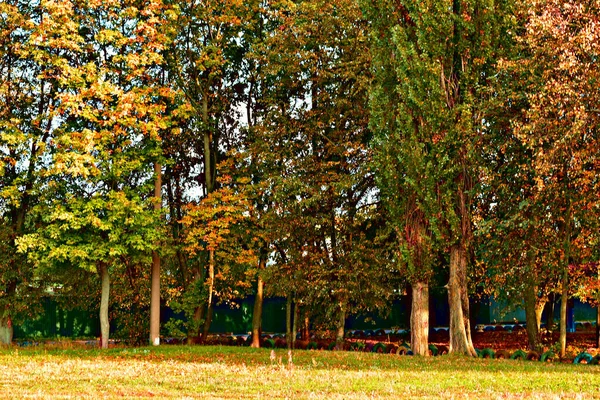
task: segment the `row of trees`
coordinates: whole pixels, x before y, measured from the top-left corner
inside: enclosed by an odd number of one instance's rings
[[[414,353],[427,354],[428,287],[448,284],[451,351],[474,355],[469,322],[469,298],[476,294],[492,295],[517,306],[525,304],[530,347],[538,348],[541,311],[550,297],[561,295],[561,346],[566,347],[566,298],[575,295],[598,302],[599,216],[599,83],[600,4],[596,1],[537,1],[530,4],[508,1],[371,1],[103,0],[5,1],[0,4],[0,207],[2,222],[0,229],[0,336],[5,343],[12,339],[12,325],[39,313],[39,299],[51,292],[68,305],[100,308],[103,347],[108,344],[110,318],[137,340],[159,344],[159,309],[161,300],[187,317],[161,327],[166,334],[182,329],[193,340],[203,340],[208,335],[214,305],[256,294],[253,328],[254,346],[258,346],[263,295],[288,298],[288,334],[310,325],[334,332],[340,342],[348,315],[385,310],[406,286],[412,289],[411,335]]]

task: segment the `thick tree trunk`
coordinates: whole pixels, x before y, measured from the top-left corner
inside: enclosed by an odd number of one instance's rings
[[[310,324],[310,320],[307,312],[305,315],[303,327],[302,332],[302,339],[305,340],[309,340],[310,338],[310,330],[309,328]]]
[[[9,311],[3,311],[0,315],[0,344],[9,345],[12,343],[14,331],[13,328],[12,321],[8,312]]]
[[[345,334],[346,310],[346,304],[343,300],[340,304],[339,315],[337,323],[336,341],[336,349],[341,350],[343,349],[344,338]]]
[[[293,336],[292,319],[293,319],[292,298],[291,294],[288,294],[286,304],[286,342],[288,350],[293,348]]]
[[[526,317],[526,329],[528,337],[528,346],[530,350],[540,351],[541,346],[538,324],[538,317],[536,305],[537,297],[537,287],[532,284],[527,284],[524,290],[524,298]]]
[[[106,349],[108,348],[110,327],[109,322],[109,305],[110,283],[109,273],[107,264],[99,263],[97,268],[101,278],[101,300],[99,318],[100,316],[101,338],[101,348]]]
[[[150,344],[156,346],[160,345],[160,257],[157,251],[152,251],[152,258],[151,283],[150,316]],[[161,174],[161,167],[159,163],[154,164],[155,179],[154,198],[155,196],[154,209],[159,211],[161,207],[161,189],[162,185]]]
[[[212,321],[214,310],[214,304],[211,302],[208,306],[206,310],[206,317],[203,324],[201,340],[204,342],[207,339],[210,328]]]
[[[466,287],[466,277],[467,253],[461,245],[456,245],[451,248],[450,261],[450,276],[448,286],[448,290],[450,314],[450,352],[476,356],[475,350],[472,344],[468,311],[468,299]]]
[[[257,291],[254,304],[252,324],[252,340],[251,347],[258,348],[260,347],[261,328],[262,320],[263,293],[264,283],[261,276],[259,272],[257,283]],[[261,260],[260,262],[262,267],[263,260]],[[262,269],[259,267],[259,271]]]
[[[412,350],[415,355],[428,356],[429,354],[428,342],[429,324],[429,291],[428,284],[423,282],[417,282],[412,285],[412,301],[410,327],[411,329],[411,346]]]
[[[535,310],[536,316],[536,323],[538,331],[538,333],[541,329],[541,323],[543,311],[545,307],[546,301],[537,301]]]
[[[203,324],[204,315],[206,308],[203,303],[195,308],[193,316],[193,326],[195,329],[188,330],[188,343],[192,344],[193,343],[198,343],[200,342]]]

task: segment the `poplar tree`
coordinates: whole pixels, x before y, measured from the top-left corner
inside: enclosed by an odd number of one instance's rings
[[[473,197],[478,181],[478,143],[484,124],[484,119],[481,91],[490,75],[494,49],[498,44],[498,5],[492,1],[433,1],[363,2],[373,22],[375,84],[372,97],[373,118],[372,125],[376,133],[375,141],[380,189],[395,219],[392,224],[396,226],[400,237],[400,253],[404,252],[415,287],[422,287],[429,275],[435,271],[428,255],[437,249],[447,253],[449,260],[448,292],[450,308],[450,351],[476,356],[471,338],[469,317],[468,274],[472,263],[473,213]]]

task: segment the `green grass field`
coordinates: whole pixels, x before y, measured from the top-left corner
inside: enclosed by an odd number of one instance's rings
[[[271,350],[213,346],[162,346],[158,348],[116,348],[108,350],[67,348],[49,348],[41,346],[32,348],[0,348],[0,398],[142,398],[281,399],[285,398],[296,399],[434,398],[479,399],[514,398],[600,398],[600,366],[503,360],[473,359],[450,356],[424,358],[370,353],[314,351],[294,351],[290,362],[287,350],[276,350],[273,358]]]

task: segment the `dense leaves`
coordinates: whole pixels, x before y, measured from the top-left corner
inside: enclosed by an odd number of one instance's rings
[[[392,301],[410,285],[416,295],[412,310],[426,310],[427,285],[447,286],[451,311],[451,348],[455,351],[474,355],[469,326],[469,295],[493,296],[518,308],[524,300],[530,321],[554,293],[598,301],[599,213],[599,11],[597,2],[539,0],[526,5],[510,1],[365,1],[345,0],[257,1],[59,0],[35,2],[8,0],[0,4],[0,337],[10,341],[12,325],[34,315],[39,296],[48,293],[81,307],[102,308],[103,339],[108,339],[108,316],[139,343],[145,335],[151,258],[162,257],[163,302],[186,317],[163,326],[163,335],[186,332],[189,337],[206,338],[215,303],[233,304],[254,291],[288,299],[290,323],[336,332],[341,340],[347,316],[388,310]],[[427,354],[427,317],[413,311],[413,342],[423,341],[416,353]],[[162,199],[154,199],[155,183],[162,177]],[[537,347],[537,331],[531,330],[530,347]]]

